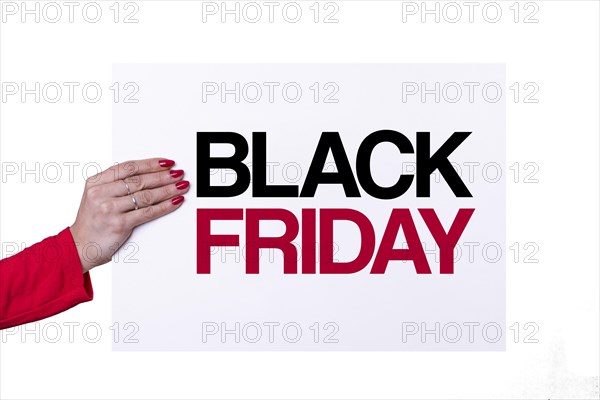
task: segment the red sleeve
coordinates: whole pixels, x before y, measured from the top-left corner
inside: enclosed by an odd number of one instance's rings
[[[43,319],[64,311],[80,303],[92,300],[93,296],[93,291],[89,272],[82,274],[82,267],[80,261],[70,229],[66,228],[57,235],[49,237],[27,248],[15,255],[0,261],[0,329],[3,329]]]

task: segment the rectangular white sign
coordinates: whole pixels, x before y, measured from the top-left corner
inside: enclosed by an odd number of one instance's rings
[[[192,186],[182,207],[171,215],[138,228],[117,255],[123,259],[113,270],[113,320],[120,323],[135,322],[139,328],[134,341],[121,340],[112,347],[118,350],[505,350],[505,328],[505,244],[505,66],[500,64],[116,64],[112,76],[122,89],[113,107],[113,153],[115,162],[152,157],[173,158]]]

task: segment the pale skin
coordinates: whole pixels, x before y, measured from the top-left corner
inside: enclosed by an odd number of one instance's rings
[[[173,161],[163,158],[151,158],[143,160],[129,161],[121,163],[87,179],[83,195],[76,219],[70,230],[75,242],[84,273],[95,267],[109,262],[116,251],[131,235],[135,227],[167,215],[181,207],[184,199],[183,195],[189,191],[189,182],[183,179],[183,170],[172,169]]]

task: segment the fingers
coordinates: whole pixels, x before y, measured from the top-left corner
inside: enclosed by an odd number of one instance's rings
[[[190,182],[182,180],[184,171],[171,169],[175,162],[162,158],[145,159],[118,164],[87,180],[76,220],[71,229],[74,238],[80,243],[94,243],[99,245],[101,254],[112,255],[131,234],[133,229],[137,226],[170,213],[179,208],[184,200],[183,194],[188,193]],[[81,246],[77,245],[78,251],[84,272],[109,260],[104,258],[95,259],[91,261],[81,254]]]
[[[136,227],[142,224],[153,220],[159,218],[172,212],[179,208],[182,204],[184,200],[184,196],[177,196],[153,205],[129,212],[125,213],[124,216],[126,219],[126,224],[132,227]]]
[[[187,193],[189,189],[189,181],[182,181],[152,189],[146,189],[132,193],[136,201],[139,208],[148,207],[160,203],[164,201]],[[116,199],[118,209],[122,212],[127,212],[135,209],[135,205],[130,195],[126,195]]]
[[[118,181],[109,183],[105,185],[107,194],[116,197],[125,196],[130,193],[134,193],[146,189],[156,188],[178,182],[183,179],[184,171],[182,170],[169,170],[164,171],[131,176]]]
[[[118,181],[134,175],[138,175],[167,170],[174,165],[174,161],[163,158],[150,158],[150,159],[127,161],[113,166],[102,172],[87,179],[88,186],[95,186]]]

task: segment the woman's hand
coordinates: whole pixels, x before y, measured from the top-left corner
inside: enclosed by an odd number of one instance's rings
[[[84,273],[96,266],[106,263],[131,234],[135,227],[168,214],[180,207],[184,199],[182,195],[189,190],[189,182],[182,180],[184,171],[169,169],[174,165],[174,161],[158,158],[148,159],[121,163],[87,179],[85,189],[75,223],[71,226],[70,230],[76,244]]]

